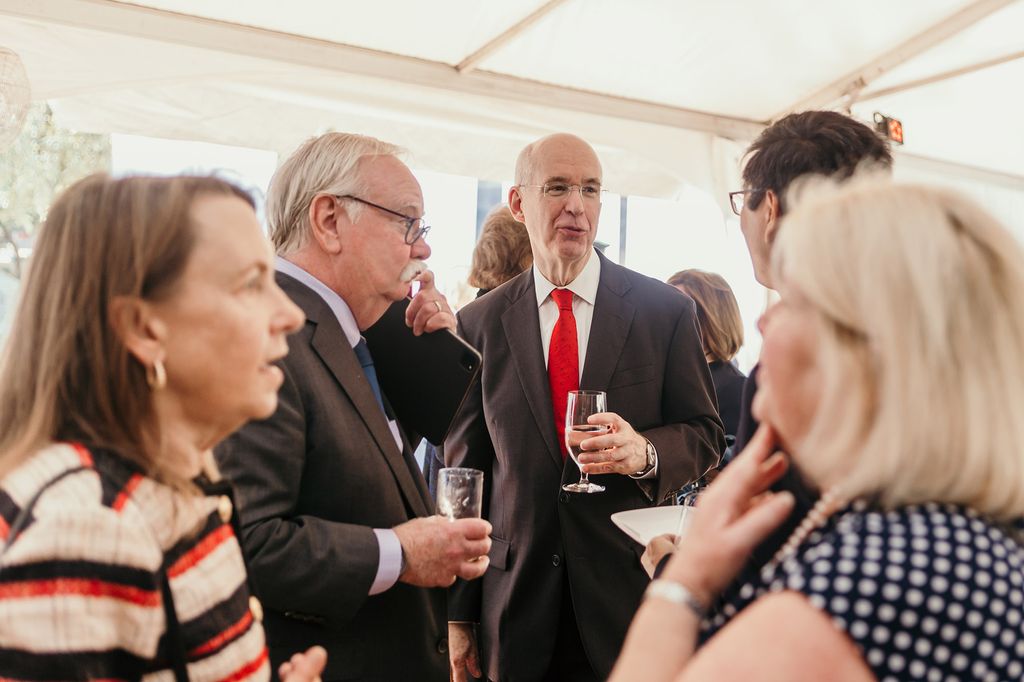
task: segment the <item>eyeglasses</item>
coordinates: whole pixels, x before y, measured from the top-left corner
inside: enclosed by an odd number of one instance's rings
[[[424,238],[431,228],[430,226],[426,224],[424,218],[415,218],[393,210],[353,195],[335,195],[339,199],[349,199],[366,205],[401,219],[405,226],[406,230],[404,240],[407,245],[414,245],[419,238]]]
[[[561,182],[550,182],[542,185],[517,185],[520,187],[539,188],[544,196],[550,198],[560,198],[568,195],[577,190],[583,200],[599,202],[606,191],[601,188],[599,184],[572,185]]]
[[[728,195],[733,212],[738,216],[740,216],[745,204],[745,195],[765,191],[762,189],[745,189],[747,190],[742,190],[731,192]]]

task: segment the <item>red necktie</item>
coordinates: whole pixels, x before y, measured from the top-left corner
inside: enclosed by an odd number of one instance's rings
[[[572,309],[573,293],[567,289],[553,289],[550,295],[559,308],[559,316],[554,327],[550,341],[548,357],[548,372],[556,429],[563,460],[567,454],[564,433],[568,392],[579,390],[579,358],[576,322]]]

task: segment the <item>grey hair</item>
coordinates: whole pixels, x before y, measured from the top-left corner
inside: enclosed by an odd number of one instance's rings
[[[306,245],[310,235],[309,208],[315,197],[321,194],[337,195],[360,194],[365,190],[360,171],[360,161],[365,157],[402,155],[403,151],[400,147],[368,136],[346,133],[331,132],[307,140],[283,162],[272,178],[266,199],[266,213],[271,239],[278,255],[285,256],[298,251]],[[346,202],[345,209],[352,220],[357,219],[361,207],[358,203]]]

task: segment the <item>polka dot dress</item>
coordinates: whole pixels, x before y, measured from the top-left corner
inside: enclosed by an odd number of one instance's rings
[[[795,554],[778,565],[770,562],[756,580],[745,584],[702,624],[701,641],[710,637],[758,596],[789,589],[803,594],[855,642],[878,680],[980,681],[1024,680],[1024,525],[996,525],[969,509],[950,505],[909,506],[887,512],[875,510],[860,501],[832,515],[824,527],[811,533]]]

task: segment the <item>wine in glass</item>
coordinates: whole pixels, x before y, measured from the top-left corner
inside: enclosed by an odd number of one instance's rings
[[[592,493],[605,491],[604,486],[590,482],[587,473],[583,471],[578,459],[581,452],[580,444],[586,439],[605,434],[610,431],[610,426],[605,424],[588,424],[588,416],[607,411],[606,394],[602,391],[569,391],[568,396],[565,427],[565,436],[567,449],[573,460],[581,470],[580,482],[561,486],[564,491],[583,493]]]

